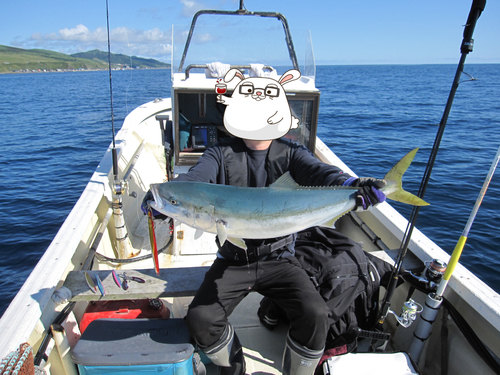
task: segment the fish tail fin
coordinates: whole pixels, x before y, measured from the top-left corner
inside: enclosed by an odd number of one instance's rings
[[[382,190],[389,199],[408,204],[416,206],[425,206],[429,204],[417,196],[406,191],[402,187],[402,177],[412,162],[418,150],[418,147],[410,152],[405,156],[388,172],[384,178],[388,184]]]

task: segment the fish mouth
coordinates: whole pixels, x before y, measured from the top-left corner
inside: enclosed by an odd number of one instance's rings
[[[160,209],[162,209],[166,206],[161,203],[162,201],[158,191],[158,184],[151,184],[150,186],[150,190],[153,196],[155,206]]]

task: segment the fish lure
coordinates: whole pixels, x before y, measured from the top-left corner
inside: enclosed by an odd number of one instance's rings
[[[104,287],[102,283],[98,274],[96,274],[97,285],[100,291],[102,296],[105,296],[106,294]]]
[[[86,272],[84,272],[86,282],[92,292],[95,293],[97,292],[97,288],[94,283],[90,275]]]
[[[117,275],[115,270],[112,270],[112,272],[113,278],[115,282],[119,288],[122,288],[122,284],[118,276]]]
[[[159,265],[158,250],[156,241],[155,230],[154,220],[152,210],[148,202],[147,214],[148,212],[148,222],[149,234],[151,246],[152,255],[154,266],[154,268],[157,274],[160,274]]]
[[[124,273],[120,275],[119,276],[123,278],[123,281],[122,286],[124,290],[128,290],[129,287],[128,282],[129,281],[134,281],[140,283],[145,283],[145,280],[141,278],[133,276],[131,277],[126,275],[124,271]]]

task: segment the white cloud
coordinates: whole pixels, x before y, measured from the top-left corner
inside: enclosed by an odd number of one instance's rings
[[[197,11],[204,9],[206,9],[206,5],[203,4],[199,2],[192,0],[181,0],[181,4],[183,4],[182,12],[182,16],[191,18]]]
[[[79,23],[75,28],[69,29],[67,28],[59,30],[59,36],[60,40],[75,41],[82,41],[86,42],[89,41],[103,41],[103,37],[105,37],[105,31],[103,28],[99,28],[92,32],[85,26]]]
[[[98,49],[103,51],[107,51],[107,30],[103,27],[99,27],[94,30],[89,30],[84,24],[79,24],[72,28],[65,28],[56,32],[43,34],[39,33],[33,33],[30,38],[23,41],[16,40],[11,43],[14,45],[23,48],[40,48],[52,50],[69,54],[79,52],[83,52],[94,49]],[[171,46],[171,31],[163,31],[158,28],[154,28],[149,30],[141,30],[124,27],[118,27],[110,31],[111,52],[150,58],[159,59],[166,62],[170,62]]]

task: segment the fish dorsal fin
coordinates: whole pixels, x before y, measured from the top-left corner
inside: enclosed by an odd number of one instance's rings
[[[269,186],[270,188],[279,189],[297,189],[302,187],[294,180],[289,171],[287,171],[281,176],[273,183]]]

